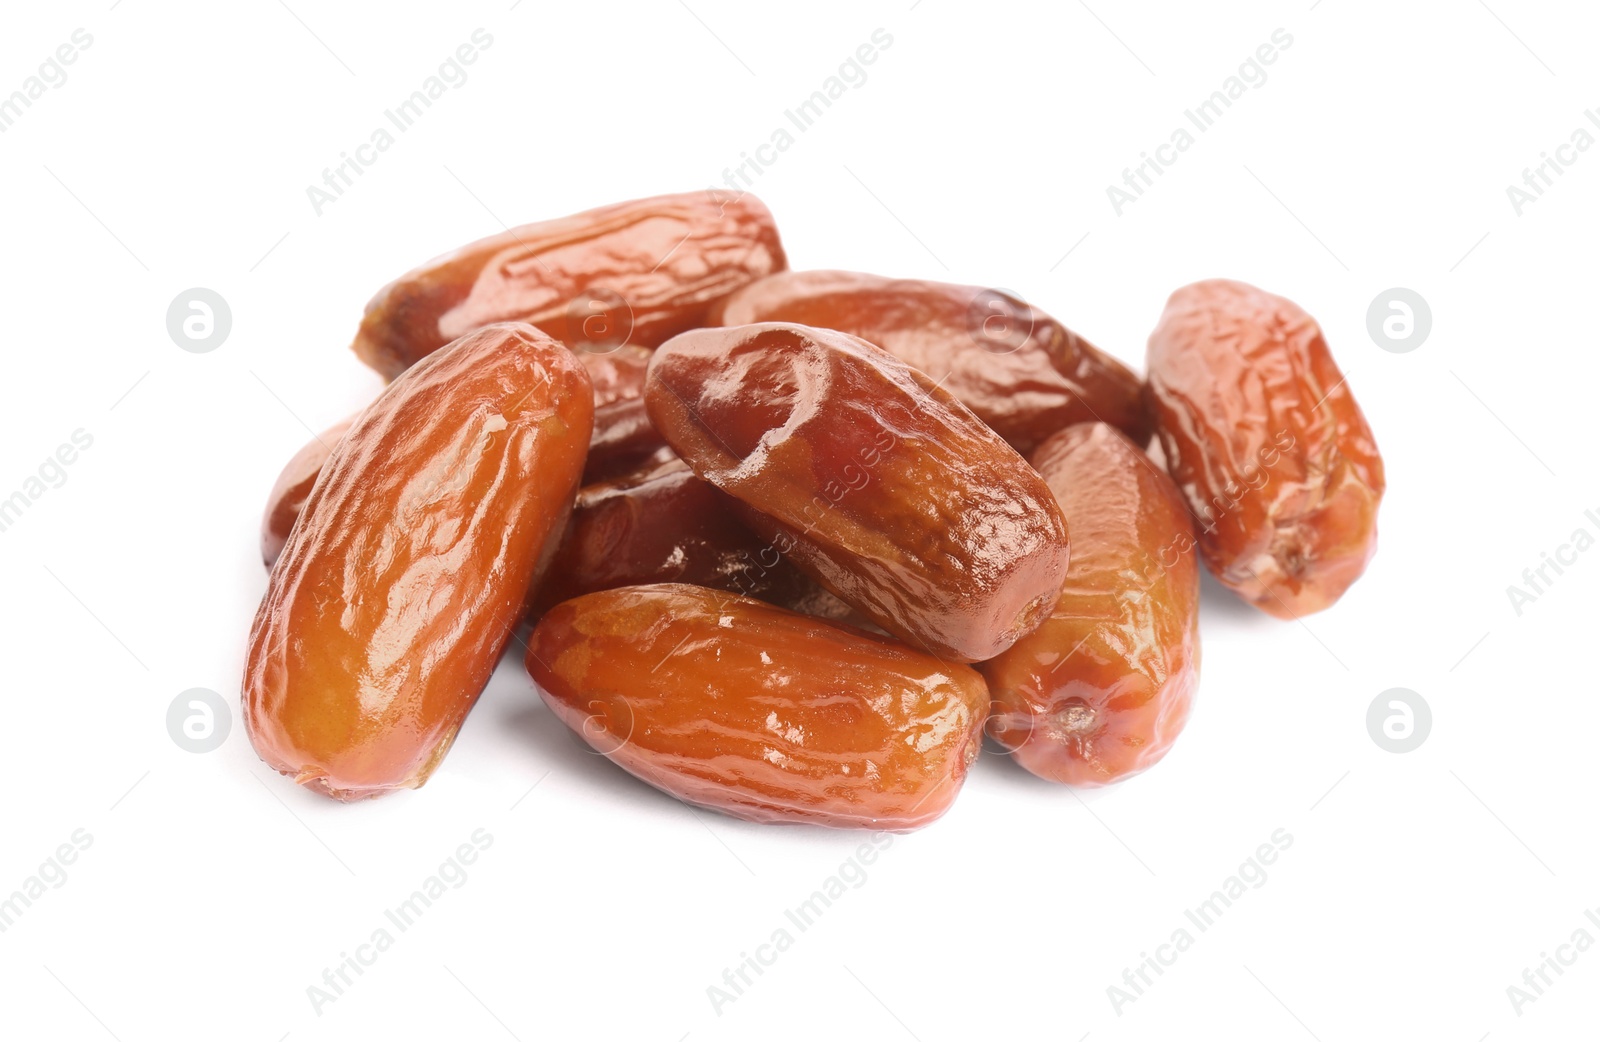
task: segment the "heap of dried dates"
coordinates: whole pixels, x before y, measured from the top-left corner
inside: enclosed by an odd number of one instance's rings
[[[251,632],[242,699],[249,738],[264,761],[297,782],[344,801],[422,785],[442,759],[508,643],[528,624],[526,667],[552,713],[629,773],[686,801],[752,820],[880,829],[916,829],[950,807],[987,733],[1034,775],[1072,785],[1102,785],[1159,761],[1184,726],[1198,680],[1199,564],[1262,611],[1290,619],[1328,607],[1363,571],[1373,552],[1384,469],[1371,433],[1314,320],[1290,301],[1236,281],[1204,281],[1174,292],[1150,340],[1144,379],[1033,306],[994,290],[836,271],[790,272],[771,214],[754,197],[696,193],[626,203],[493,235],[400,277],[368,304],[353,350],[392,382],[372,405],[297,453],[273,487],[260,535],[271,578]]]

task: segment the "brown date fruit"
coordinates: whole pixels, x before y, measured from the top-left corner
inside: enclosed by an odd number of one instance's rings
[[[627,344],[652,348],[678,332],[703,324],[708,309],[729,292],[754,279],[782,270],[787,264],[772,216],[754,195],[702,191],[630,201],[517,228],[475,242],[427,263],[381,289],[368,306],[352,348],[364,362],[391,379],[426,355],[467,332],[500,321],[526,321],[578,351]]]
[[[1173,293],[1149,342],[1147,395],[1168,466],[1196,519],[1203,560],[1220,581],[1253,605],[1279,618],[1295,618],[1329,607],[1363,572],[1376,549],[1376,515],[1385,486],[1384,467],[1371,431],[1315,320],[1294,303],[1239,281],[1210,280],[1187,286]]]
[[[315,482],[331,451],[352,425],[356,417],[351,417],[327,429],[298,451],[285,466],[271,490],[261,524],[260,548],[264,564],[270,569],[279,556]]]
[[[595,423],[583,480],[586,485],[620,476],[640,467],[665,448],[665,442],[650,424],[642,399],[648,365],[652,352],[645,348],[629,345],[607,351],[577,350],[578,358],[589,372],[595,391]]]
[[[1067,529],[1049,488],[1023,458],[933,380],[864,340],[840,332],[784,323],[692,330],[661,346],[651,364],[645,398],[654,425],[695,472],[742,503],[744,521],[823,586],[892,634],[933,655],[969,662],[992,658],[1048,615],[1068,563]]]
[[[941,385],[1024,455],[1046,438],[1070,424],[1098,420],[1117,426],[1143,445],[1149,438],[1148,423],[1140,395],[1141,381],[1133,371],[1036,308],[1000,291],[978,287],[827,270],[777,273],[739,289],[712,311],[711,323],[730,326],[779,321],[840,330],[880,346]]]
[[[569,350],[529,325],[488,326],[450,345],[396,380],[357,420],[331,453],[277,562],[252,628],[243,684],[243,717],[252,745],[267,765],[326,795],[349,801],[423,784],[443,756],[487,680],[520,615],[531,584],[557,543],[577,488],[590,435],[594,402],[588,375]]]
[[[908,830],[927,824],[948,810],[979,751],[989,696],[979,675],[967,665],[950,665],[884,638],[752,600],[688,585],[626,587],[569,600],[549,612],[532,632],[525,664],[550,709],[587,742],[634,776],[684,801],[757,822],[808,822],[832,827]]]
[[[623,347],[604,353],[582,351],[576,355],[590,375],[595,401],[594,428],[584,475],[585,484],[605,480],[651,463],[655,457],[673,458],[665,443],[650,425],[641,399],[651,351],[636,347]],[[355,420],[353,416],[322,433],[296,453],[285,466],[271,492],[262,522],[261,549],[264,563],[269,569],[277,558],[332,447]]]
[[[817,589],[812,582],[738,520],[729,497],[695,475],[683,461],[675,457],[614,479],[581,488],[562,543],[536,596],[531,614],[535,619],[556,604],[580,595],[618,587],[670,582],[693,584],[787,605]]]
[[[1072,562],[1049,619],[1002,654],[978,667],[989,683],[993,703],[987,730],[1021,765],[1039,777],[1074,785],[1098,785],[1124,778],[1150,767],[1166,753],[1186,721],[1199,675],[1199,573],[1193,529],[1185,503],[1172,481],[1120,432],[1104,424],[1075,425],[1045,442],[1031,458],[1060,503],[1072,535]]]

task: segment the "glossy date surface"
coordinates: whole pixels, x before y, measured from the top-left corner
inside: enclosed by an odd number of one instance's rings
[[[1205,563],[1218,579],[1256,607],[1281,618],[1295,618],[1329,607],[1363,572],[1376,549],[1376,514],[1385,487],[1384,466],[1371,431],[1315,320],[1291,301],[1238,281],[1209,280],[1181,288],[1172,295],[1148,345],[1148,398],[1169,469],[1193,511]]]
[[[988,682],[993,700],[988,732],[1023,766],[1038,776],[1072,785],[1100,785],[1146,770],[1166,753],[1186,721],[1199,676],[1199,562],[1188,510],[1171,479],[1121,433],[1101,423],[1071,426],[1042,445],[1031,459],[1058,499],[1072,534],[1072,562],[1049,619],[1002,654],[978,667]]]
[[[701,476],[743,503],[745,521],[828,590],[915,648],[959,661],[978,661],[996,655],[1046,617],[1068,563],[1067,528],[1049,488],[1020,455],[931,379],[886,352],[849,334],[786,323],[692,330],[661,346],[651,364],[645,396],[651,419],[672,448]]]
[[[841,828],[912,830],[940,817],[954,800],[978,751],[989,697],[980,676],[968,666],[950,665],[892,641],[741,597],[684,585],[655,585],[605,591],[565,602],[548,613],[531,634],[526,665],[551,711],[596,749],[643,781],[688,802],[757,822],[807,822]]]
[[[579,492],[563,541],[535,596],[534,619],[557,603],[580,595],[618,587],[662,583],[686,583],[784,604],[796,604],[816,590],[814,584],[738,519],[732,499],[694,474],[683,461],[674,457],[611,480],[584,486]]]
[[[786,260],[771,213],[752,195],[704,191],[634,200],[540,223],[525,225],[479,240],[421,266],[380,290],[369,304],[351,349],[366,363],[390,379],[440,346],[489,323],[524,320],[577,350],[625,345],[654,347],[678,332],[702,324],[709,308],[742,284],[785,268]]]
[[[1148,424],[1140,397],[1141,379],[1124,364],[1094,346],[1036,307],[994,289],[840,271],[779,272],[741,288],[713,310],[712,323],[733,326],[762,322],[790,322],[839,330],[867,340],[931,377],[1023,454],[1069,424],[1099,420],[1121,428],[1142,445],[1148,438]]]
[[[244,724],[261,759],[301,784],[344,801],[421,785],[444,755],[513,631],[532,582],[557,543],[577,488],[590,435],[594,399],[588,375],[566,348],[530,326],[507,323],[471,333],[397,379],[357,420],[330,455],[277,562],[252,628],[243,683]]]
[[[270,569],[281,552],[313,486],[332,450],[357,418],[351,417],[327,429],[298,451],[285,466],[271,489],[261,524],[260,547],[264,564]]]

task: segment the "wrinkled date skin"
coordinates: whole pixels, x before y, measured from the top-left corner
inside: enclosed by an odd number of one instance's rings
[[[256,752],[273,768],[326,795],[349,801],[422,784],[440,761],[487,680],[519,617],[531,584],[557,543],[577,488],[591,431],[593,402],[589,378],[569,350],[528,325],[491,325],[447,347],[391,384],[334,448],[273,571],[251,633],[243,686],[243,721]]]
[[[1131,369],[1069,330],[1041,310],[993,289],[828,270],[780,273],[743,287],[714,310],[711,323],[730,326],[779,321],[840,330],[878,345],[940,384],[1021,453],[1028,453],[1043,440],[1072,423],[1100,420],[1119,427],[1143,445],[1150,437],[1138,377]]]
[[[736,518],[731,498],[694,474],[683,461],[675,457],[613,480],[583,487],[579,493],[564,539],[538,592],[531,614],[535,619],[557,603],[580,595],[618,587],[673,582],[718,589],[775,603],[792,604],[817,589],[811,581]]]
[[[646,465],[655,457],[674,458],[648,420],[642,397],[650,351],[636,347],[623,347],[604,353],[582,351],[576,355],[590,375],[594,391],[594,427],[584,474],[584,484],[602,481]],[[262,523],[261,550],[264,563],[269,569],[278,557],[316,479],[335,444],[357,418],[353,416],[322,433],[296,453],[282,471],[269,496]]]
[[[1072,534],[1072,563],[1049,619],[1005,652],[980,666],[993,698],[989,732],[1024,767],[1040,777],[1072,785],[1098,785],[1124,778],[1150,767],[1166,753],[1186,721],[1199,676],[1199,568],[1196,543],[1186,505],[1172,481],[1121,433],[1102,423],[1071,426],[1042,445],[1031,459],[1058,499]]]
[[[357,417],[351,417],[327,429],[298,451],[285,466],[272,488],[262,519],[260,545],[263,563],[270,569],[280,554],[320,472],[335,445],[341,440]]]
[[[705,191],[631,201],[541,223],[526,225],[477,241],[414,270],[381,290],[368,306],[352,348],[361,359],[389,379],[443,345],[490,322],[526,321],[576,350],[625,344],[654,347],[678,332],[703,324],[709,308],[742,284],[785,268],[786,260],[771,213],[753,196]]]
[[[744,598],[684,585],[656,585],[606,591],[562,603],[545,616],[531,636],[526,663],[549,708],[587,742],[634,776],[687,802],[758,822],[807,822],[841,828],[913,830],[941,816],[954,800],[978,751],[989,696],[979,675],[968,666],[951,665],[883,638]]]
[[[967,663],[996,656],[1047,616],[1068,564],[1067,528],[1049,488],[1023,458],[932,380],[883,350],[849,334],[788,323],[690,330],[661,346],[651,364],[645,398],[653,424],[695,472],[744,504],[743,518],[778,551],[884,630],[931,654]]]
[[[1204,562],[1220,581],[1255,606],[1279,618],[1296,618],[1331,606],[1363,572],[1376,549],[1376,515],[1385,486],[1384,467],[1369,426],[1330,353],[1318,324],[1296,304],[1239,281],[1207,280],[1173,293],[1148,344],[1148,398],[1168,466],[1196,519]]]
[[[665,448],[665,442],[650,424],[642,398],[651,351],[641,347],[629,345],[607,351],[577,350],[578,357],[590,374],[595,394],[595,422],[584,477],[585,485],[620,476],[636,469]]]

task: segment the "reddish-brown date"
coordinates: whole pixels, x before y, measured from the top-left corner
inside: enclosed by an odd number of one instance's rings
[[[645,396],[650,417],[670,446],[701,476],[741,502],[746,522],[821,584],[885,630],[932,654],[965,662],[993,658],[1048,615],[1068,563],[1067,529],[1049,488],[1024,459],[933,380],[883,350],[848,334],[784,322],[689,331],[661,346],[651,364]]]
[[[683,461],[674,457],[608,481],[581,488],[564,539],[538,592],[531,614],[535,619],[557,603],[584,594],[624,586],[676,582],[734,592],[775,603],[792,604],[817,589],[811,581],[736,518],[730,497],[696,476]]]
[[[1295,303],[1241,282],[1211,279],[1178,289],[1171,297],[1148,346],[1148,398],[1168,466],[1196,519],[1204,562],[1220,581],[1256,607],[1281,618],[1295,618],[1329,607],[1363,573],[1376,548],[1376,515],[1385,486],[1384,467],[1371,431],[1316,322]]]
[[[655,585],[606,591],[567,601],[550,611],[532,632],[525,664],[551,711],[595,748],[642,781],[691,803],[757,822],[807,822],[835,827],[909,831],[940,817],[954,800],[978,751],[989,698],[981,677],[967,665],[952,665],[884,638],[744,598],[691,586]]]
[[[704,191],[636,200],[507,230],[439,257],[384,287],[369,304],[352,348],[362,360],[388,378],[461,335],[491,323],[512,320],[529,322],[578,351],[627,344],[652,348],[678,332],[703,324],[708,309],[735,288],[786,267],[785,257],[771,213],[752,195]]]
[[[287,463],[277,479],[268,498],[261,525],[260,548],[264,564],[270,569],[279,556],[315,482],[332,450],[353,423],[356,417],[351,417],[327,429],[298,451]]]
[[[274,568],[251,632],[243,685],[243,721],[255,750],[271,767],[316,790],[345,801],[421,785],[440,761],[485,684],[521,613],[530,586],[557,543],[576,492],[591,431],[593,400],[589,376],[567,349],[531,326],[505,323],[469,334],[403,375],[366,410],[332,451]]]
[[[1050,617],[1008,650],[978,667],[988,681],[993,701],[988,731],[1020,764],[1039,777],[1074,785],[1099,785],[1148,769],[1165,754],[1186,721],[1199,675],[1199,573],[1193,529],[1185,503],[1170,479],[1121,433],[1104,424],[1075,425],[1046,441],[1031,458],[1060,503],[1072,535],[1072,562]]]
[[[778,321],[835,329],[855,335],[890,352],[946,389],[1023,454],[1068,424],[1098,420],[1120,427],[1142,445],[1148,440],[1148,423],[1140,397],[1141,379],[1128,367],[1072,332],[1046,313],[998,290],[826,270],[778,273],[743,287],[714,309],[711,322],[729,326]]]
[[[585,485],[623,475],[642,466],[665,448],[665,443],[649,422],[642,397],[651,350],[629,345],[608,351],[580,350],[576,353],[590,374],[595,390],[595,424],[584,476]]]

